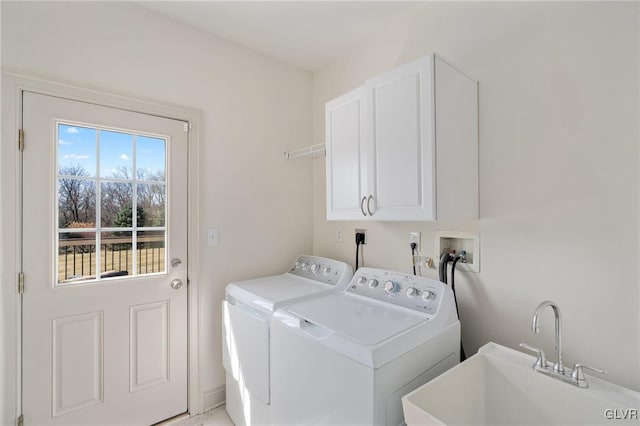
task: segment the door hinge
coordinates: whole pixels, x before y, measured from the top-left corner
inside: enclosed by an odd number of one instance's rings
[[[23,294],[24,292],[24,273],[22,272],[21,271],[18,275],[18,292],[19,294]]]
[[[24,131],[23,129],[19,129],[18,140],[18,145],[19,151],[23,152],[24,150]]]
[[[188,133],[189,132],[191,128],[191,124],[188,122],[184,122],[184,132]]]
[[[24,424],[24,420],[23,415],[20,415],[17,419],[16,426],[23,426]]]

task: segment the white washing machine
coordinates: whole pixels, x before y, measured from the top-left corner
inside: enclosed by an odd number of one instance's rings
[[[360,268],[346,290],[286,306],[274,313],[271,330],[272,355],[271,372],[271,417],[273,425],[403,425],[401,397],[457,364],[459,360],[460,330],[451,289],[439,281],[402,273],[370,268]]]
[[[223,305],[223,363],[226,370],[226,410],[236,425],[254,425],[271,423],[270,398],[271,389],[270,378],[270,326],[272,315],[275,310],[284,306],[333,292],[342,292],[352,279],[352,268],[345,263],[330,259],[305,255],[299,256],[289,271],[283,274],[228,284],[226,288],[226,296]]]

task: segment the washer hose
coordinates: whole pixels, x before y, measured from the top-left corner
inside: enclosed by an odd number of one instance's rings
[[[451,276],[451,286],[454,297],[454,300],[456,308],[457,315],[459,320],[459,313],[457,299],[455,289],[455,268],[457,263],[461,260],[464,262],[464,258],[459,255],[454,258],[452,265]],[[466,361],[466,355],[462,343],[461,339],[460,346],[460,362]]]
[[[457,264],[460,260],[464,260],[463,256],[458,255],[454,256],[448,253],[443,253],[440,258],[439,267],[439,277],[441,282],[448,284],[447,275],[447,269],[448,263],[452,261],[451,280],[451,287],[453,294],[454,298],[454,302],[458,319],[460,319],[459,315],[459,311],[456,293],[455,288],[455,268]],[[460,362],[462,362],[466,359],[466,355],[461,340],[460,342]]]
[[[440,281],[446,284],[447,282],[447,265],[450,260],[452,260],[452,256],[448,253],[443,253],[440,258],[439,267],[439,277]]]

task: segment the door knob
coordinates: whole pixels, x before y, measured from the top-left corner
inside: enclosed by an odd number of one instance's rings
[[[170,282],[170,286],[174,289],[177,290],[181,288],[183,284],[181,280],[179,279],[175,279]]]

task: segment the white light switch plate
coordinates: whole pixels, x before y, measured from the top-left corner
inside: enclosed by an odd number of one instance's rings
[[[216,228],[210,228],[212,229],[208,229],[207,238],[208,247],[209,246],[217,246],[219,243],[218,233],[218,229]]]

